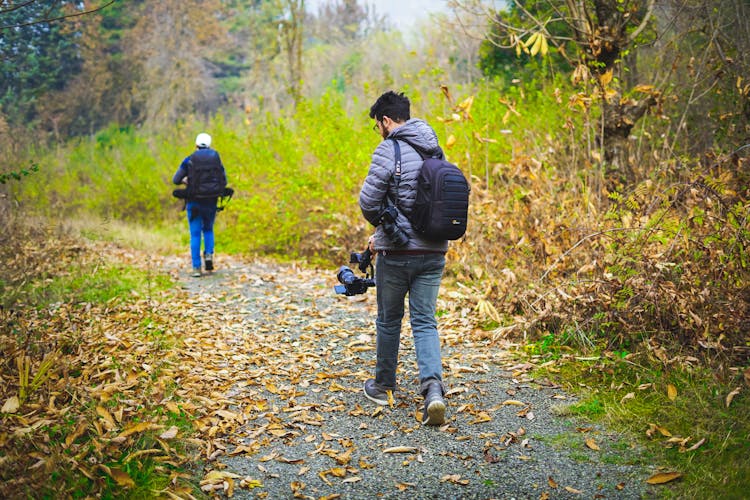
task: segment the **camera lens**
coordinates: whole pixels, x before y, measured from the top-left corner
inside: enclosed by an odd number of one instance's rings
[[[339,282],[346,285],[350,285],[355,282],[356,278],[355,274],[350,268],[346,266],[342,266],[337,274],[337,278]]]
[[[381,218],[381,225],[384,232],[394,244],[399,247],[404,246],[409,243],[409,238],[396,222],[396,220],[398,213],[395,207],[389,206],[383,211]]]

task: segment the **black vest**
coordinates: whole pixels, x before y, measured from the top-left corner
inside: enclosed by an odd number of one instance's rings
[[[187,170],[188,179],[187,194],[188,199],[195,200],[217,198],[223,194],[227,184],[225,172],[218,152],[209,148],[202,148],[197,150],[191,155]]]

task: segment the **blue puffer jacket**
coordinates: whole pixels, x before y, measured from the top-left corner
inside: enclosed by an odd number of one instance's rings
[[[405,142],[415,145],[427,156],[443,158],[443,154],[435,132],[424,120],[412,118],[391,132],[389,138],[399,139],[401,153],[402,169],[398,192],[398,201],[399,215],[396,223],[409,235],[409,244],[404,247],[396,247],[384,233],[381,226],[376,227],[374,238],[374,249],[379,250],[406,250],[447,252],[448,241],[435,242],[422,239],[412,228],[406,216],[411,213],[416,199],[417,177],[423,160],[415,149]],[[393,202],[395,198],[395,155],[393,141],[384,139],[374,151],[369,171],[360,192],[359,204],[365,218],[373,225],[377,224],[377,217],[383,208],[386,196]]]

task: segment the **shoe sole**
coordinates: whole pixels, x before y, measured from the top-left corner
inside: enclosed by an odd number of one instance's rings
[[[382,406],[386,406],[388,405],[388,401],[375,398],[371,396],[367,393],[366,389],[363,388],[363,391],[366,397],[371,401],[377,404]]]
[[[429,425],[442,425],[445,421],[445,411],[446,409],[444,401],[434,401],[430,403],[427,409],[427,419],[422,424]]]
[[[213,271],[214,269],[212,261],[206,261],[205,263],[205,267],[206,271]]]

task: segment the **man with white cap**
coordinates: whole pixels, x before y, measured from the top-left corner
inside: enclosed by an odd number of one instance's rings
[[[202,269],[201,254],[201,244],[203,241],[203,270],[211,272],[214,268],[213,260],[215,240],[213,227],[216,215],[218,198],[223,195],[227,185],[226,174],[218,152],[211,148],[212,137],[206,133],[199,133],[195,140],[196,150],[192,154],[184,159],[173,178],[174,184],[187,184],[187,197],[186,208],[190,233],[190,242],[193,277],[200,277]]]

